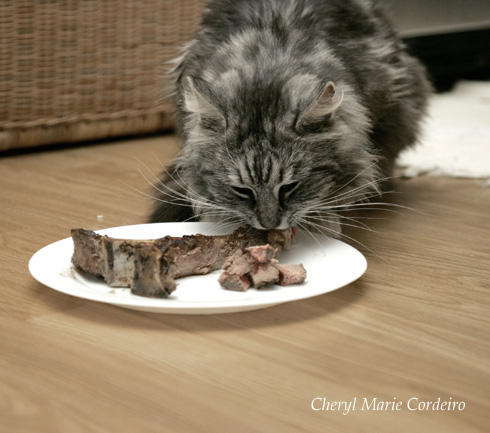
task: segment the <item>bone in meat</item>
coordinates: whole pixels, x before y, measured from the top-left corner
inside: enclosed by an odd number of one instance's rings
[[[291,241],[291,230],[266,232],[253,229],[243,225],[228,236],[206,236],[201,234],[179,237],[168,236],[154,240],[137,240],[117,239],[82,229],[73,229],[71,233],[74,243],[73,264],[78,268],[93,275],[104,278],[110,287],[129,287],[134,294],[150,297],[167,297],[176,287],[175,279],[191,275],[206,274],[221,268],[226,259],[239,249],[271,242],[278,249],[288,249]]]

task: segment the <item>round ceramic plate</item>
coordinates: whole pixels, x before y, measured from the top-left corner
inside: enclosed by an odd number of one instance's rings
[[[221,271],[217,271],[207,275],[187,277],[177,280],[177,289],[166,299],[147,298],[131,294],[130,289],[109,287],[103,280],[80,273],[71,263],[73,243],[70,237],[46,246],[33,255],[29,263],[29,269],[34,278],[46,286],[63,293],[85,299],[112,304],[121,307],[150,312],[176,314],[205,314],[228,313],[258,309],[324,294],[340,288],[356,280],[366,271],[367,263],[363,255],[356,249],[338,240],[317,236],[316,238],[298,233],[290,250],[281,253],[279,259],[281,263],[302,263],[307,271],[307,278],[304,284],[281,287],[274,285],[259,290],[251,289],[245,292],[228,291],[219,286],[218,277]],[[153,239],[167,235],[178,236],[189,234],[222,234],[215,231],[215,225],[210,223],[158,223],[118,227],[98,231],[98,233],[118,238],[137,239]]]

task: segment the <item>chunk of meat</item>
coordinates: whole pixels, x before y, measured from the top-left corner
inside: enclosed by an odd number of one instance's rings
[[[223,266],[224,271],[220,276],[218,280],[223,288],[231,290],[245,291],[252,286],[259,289],[270,284],[278,284],[283,285],[300,284],[304,282],[306,278],[306,271],[302,264],[288,264],[282,265],[274,258],[277,250],[269,245],[263,245],[244,248],[238,250],[229,258],[225,262]]]
[[[302,264],[279,264],[278,262],[275,266],[279,273],[279,279],[278,283],[284,286],[294,284],[300,284],[304,282],[306,278],[306,270]]]

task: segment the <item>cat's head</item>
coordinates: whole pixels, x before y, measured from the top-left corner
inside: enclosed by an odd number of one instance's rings
[[[239,220],[260,229],[282,229],[307,223],[329,226],[338,231],[337,210],[346,203],[357,201],[375,189],[376,159],[369,142],[369,122],[364,109],[351,89],[341,83],[325,82],[310,74],[298,74],[284,81],[262,79],[250,85],[240,82],[239,77],[232,74],[212,84],[187,77],[183,84],[183,100],[185,144],[177,163],[196,213],[206,220]]]

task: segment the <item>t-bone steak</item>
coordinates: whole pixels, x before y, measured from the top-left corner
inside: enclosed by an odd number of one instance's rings
[[[289,248],[292,240],[292,230],[276,231],[261,231],[242,225],[230,235],[222,236],[209,236],[200,234],[177,237],[167,236],[153,240],[138,240],[118,239],[82,229],[73,229],[71,233],[74,244],[72,263],[79,269],[95,276],[103,278],[110,287],[129,287],[133,293],[141,296],[163,298],[167,297],[176,287],[175,279],[193,275],[206,274],[221,268],[227,259],[237,251],[248,247],[267,244],[278,250],[285,250]]]

